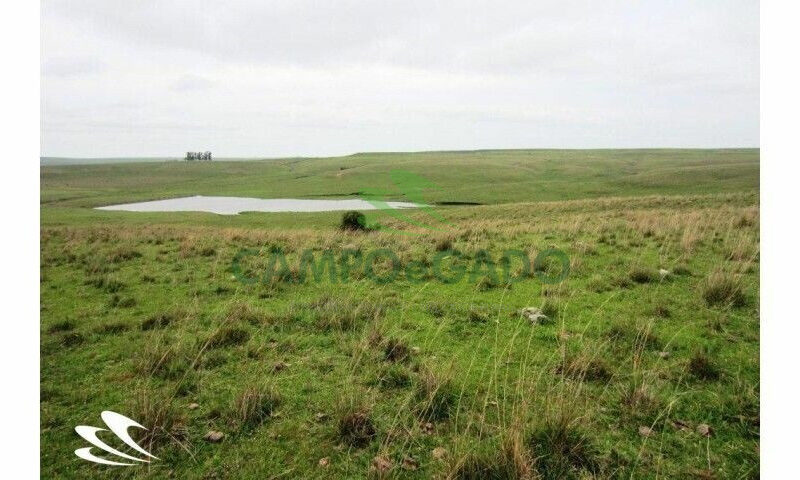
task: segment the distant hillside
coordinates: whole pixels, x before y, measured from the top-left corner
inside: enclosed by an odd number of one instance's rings
[[[105,157],[90,158],[68,157],[40,157],[40,166],[86,165],[118,164],[123,163],[147,163],[160,162],[183,161],[183,157]],[[226,157],[217,157],[212,161],[237,161],[264,160],[264,158]]]
[[[193,195],[242,196],[257,198],[350,198],[366,190],[380,192],[389,200],[407,201],[392,179],[390,173],[397,170],[426,179],[425,200],[442,204],[488,204],[568,200],[573,199],[628,196],[757,192],[759,187],[759,149],[639,149],[635,150],[529,150],[397,153],[369,153],[340,157],[296,159],[272,159],[264,161],[222,161],[200,162],[168,161],[145,163],[115,163],[101,165],[43,165],[40,170],[42,203],[62,207],[87,207]]]
[[[133,163],[154,162],[177,161],[182,159],[178,157],[121,157],[99,158],[86,158],[64,157],[40,157],[40,165],[45,166],[78,165],[112,164],[119,163]]]

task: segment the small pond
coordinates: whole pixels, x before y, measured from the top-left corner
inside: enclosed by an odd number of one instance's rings
[[[234,215],[244,212],[312,212],[362,210],[374,210],[379,208],[364,199],[267,199],[240,197],[202,196],[194,196],[160,200],[96,207],[100,210],[147,212],[206,212],[224,215]],[[406,202],[386,202],[390,209],[413,208],[423,205]]]

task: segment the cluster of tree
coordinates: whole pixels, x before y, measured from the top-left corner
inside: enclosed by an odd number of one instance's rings
[[[187,152],[185,159],[187,161],[192,161],[196,160],[201,161],[212,161],[212,155],[210,151],[205,152]]]

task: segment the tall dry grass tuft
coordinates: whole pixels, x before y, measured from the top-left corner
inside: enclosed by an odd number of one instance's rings
[[[600,453],[594,441],[583,426],[583,418],[562,412],[554,416],[546,417],[537,425],[533,429],[527,440],[533,460],[534,469],[542,479],[551,480],[576,477],[582,475],[598,473],[600,467],[599,458]]]
[[[701,287],[702,296],[708,306],[725,306],[740,307],[746,305],[746,298],[742,289],[741,280],[732,274],[721,270],[717,270],[708,276]]]
[[[507,434],[507,439],[501,441],[500,445],[474,449],[462,456],[451,459],[448,466],[445,478],[455,480],[533,480],[539,478],[535,473],[532,467],[533,462],[530,453],[520,433],[513,433]]]
[[[420,374],[414,391],[415,411],[419,418],[426,421],[440,421],[448,419],[454,411],[459,398],[459,393],[450,379],[446,377],[438,375],[425,368]]]
[[[173,398],[162,395],[154,390],[142,389],[134,397],[130,415],[148,430],[131,429],[131,434],[143,448],[151,452],[158,447],[170,443],[175,443],[186,449],[185,443],[188,439],[188,433],[186,427],[186,419],[180,414],[174,404]]]
[[[150,343],[139,353],[134,362],[136,372],[140,375],[163,379],[172,380],[178,379],[191,369],[190,361],[182,348],[178,345],[164,343],[166,342],[162,339]]]
[[[310,307],[314,321],[318,328],[325,331],[352,331],[362,328],[366,323],[378,321],[385,314],[386,306],[382,303],[363,299],[359,301],[352,299],[325,295],[311,303]]]
[[[251,386],[242,391],[234,400],[232,409],[234,421],[242,428],[247,429],[257,427],[272,416],[281,402],[281,397],[277,390],[273,387]]]

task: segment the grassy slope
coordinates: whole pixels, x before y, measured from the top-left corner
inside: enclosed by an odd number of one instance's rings
[[[621,150],[560,151],[540,150],[457,152],[397,154],[365,154],[323,159],[297,159],[209,163],[169,162],[158,164],[140,164],[46,167],[41,169],[43,203],[67,206],[97,206],[109,203],[164,198],[182,195],[238,195],[270,198],[287,197],[345,196],[371,188],[399,194],[387,175],[390,170],[403,170],[422,175],[440,187],[430,192],[432,202],[453,201],[488,203],[559,200],[604,196],[725,192],[758,188],[758,151],[751,149],[737,150]]]
[[[683,477],[711,473],[723,479],[758,475],[758,151],[647,151],[535,151],[356,155],[333,159],[217,164],[120,165],[42,168],[42,476],[66,478],[107,477],[110,471],[75,460],[71,450],[83,446],[71,428],[76,424],[99,424],[99,412],[110,408],[153,426],[167,426],[172,438],[153,447],[162,460],[147,468],[116,469],[111,476],[161,478],[170,469],[177,478],[215,476],[362,477],[376,455],[384,455],[396,466],[389,474],[414,478],[502,469],[510,479],[530,469],[546,476],[578,475],[581,468],[598,471],[598,477]],[[568,253],[574,266],[565,283],[545,288],[533,277],[507,287],[473,280],[446,286],[429,278],[419,284],[405,280],[381,286],[359,277],[345,284],[243,285],[231,279],[230,260],[241,247],[262,249],[253,269],[260,270],[269,251],[280,245],[295,266],[300,249],[393,248],[403,264],[432,257],[438,245],[449,244],[471,256],[481,247],[497,255],[505,248],[522,248],[531,254],[554,245]],[[231,218],[206,214],[146,214],[92,211],[85,206],[186,194],[250,195],[267,197],[347,194],[378,185],[391,188],[386,172],[393,167],[423,174],[442,187],[429,201],[471,201],[497,205],[440,208],[454,227],[446,232],[343,234],[334,229],[340,214],[246,214]],[[344,402],[353,395],[372,420],[377,435],[364,446],[349,446],[337,432]],[[283,398],[272,417],[248,426],[234,400],[252,386],[275,389]],[[431,374],[452,398],[430,433],[419,417],[426,400],[417,396]],[[703,288],[716,271],[744,292],[744,306],[707,305]],[[555,304],[555,324],[533,328],[516,314],[520,307]],[[208,340],[227,328],[247,332],[247,340],[208,349]],[[385,359],[389,339],[420,350],[393,364]],[[229,435],[220,445],[205,444],[201,437],[212,427]],[[564,445],[573,446],[560,464],[541,452],[556,452]],[[406,472],[398,465],[406,455],[419,461],[419,470]],[[143,330],[147,318],[170,318],[170,324]],[[443,462],[432,458],[431,449],[441,446],[450,452]],[[709,439],[693,431],[702,422],[715,429]],[[681,272],[659,282],[657,268]],[[642,425],[654,428],[650,438],[637,433]],[[316,464],[324,456],[331,460],[326,470]]]

